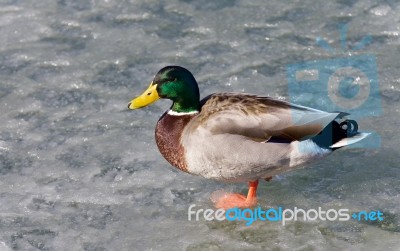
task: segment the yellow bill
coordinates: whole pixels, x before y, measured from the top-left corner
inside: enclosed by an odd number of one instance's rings
[[[131,109],[137,109],[151,104],[156,101],[160,98],[156,89],[157,88],[157,84],[153,85],[153,83],[151,83],[147,90],[142,94],[139,96],[135,98],[128,104],[128,108]]]

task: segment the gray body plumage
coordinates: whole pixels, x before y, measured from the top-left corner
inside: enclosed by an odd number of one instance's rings
[[[330,153],[331,149],[321,148],[310,139],[323,130],[329,123],[346,114],[340,113],[331,113],[296,105],[266,97],[237,93],[222,93],[211,95],[203,100],[200,113],[188,123],[182,134],[181,143],[185,151],[184,153],[189,173],[195,174],[211,179],[233,182],[241,182],[255,180],[272,176],[301,166],[308,162],[325,156]],[[278,142],[270,140],[276,138],[283,139],[287,142]]]

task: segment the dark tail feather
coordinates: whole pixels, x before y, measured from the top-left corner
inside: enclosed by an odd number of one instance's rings
[[[345,120],[339,124],[337,121],[333,121],[329,124],[317,135],[311,139],[313,141],[319,146],[323,148],[330,149],[334,150],[342,147],[356,142],[367,136],[368,135],[362,135],[358,131],[358,125],[356,121],[352,120]],[[345,139],[349,139],[354,137],[354,140],[349,140],[348,142],[338,143],[341,142]],[[361,138],[356,140],[356,135],[361,135]]]

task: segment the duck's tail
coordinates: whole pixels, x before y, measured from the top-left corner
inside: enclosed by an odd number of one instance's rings
[[[371,133],[358,132],[358,123],[354,120],[345,120],[339,124],[337,121],[333,121],[324,128],[319,134],[312,138],[315,143],[321,147],[324,148],[335,150],[339,148],[353,144],[367,137]]]
[[[346,146],[356,143],[360,141],[370,135],[370,133],[360,132],[355,135],[351,137],[347,138],[345,138],[330,146],[333,150]]]

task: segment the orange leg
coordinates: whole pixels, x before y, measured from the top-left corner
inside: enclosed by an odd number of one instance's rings
[[[214,192],[211,197],[211,198],[215,205],[215,207],[220,208],[227,209],[236,207],[241,208],[251,208],[256,206],[257,202],[256,192],[258,184],[258,180],[254,181],[250,181],[249,184],[249,188],[248,192],[247,197],[241,194],[234,193]]]

